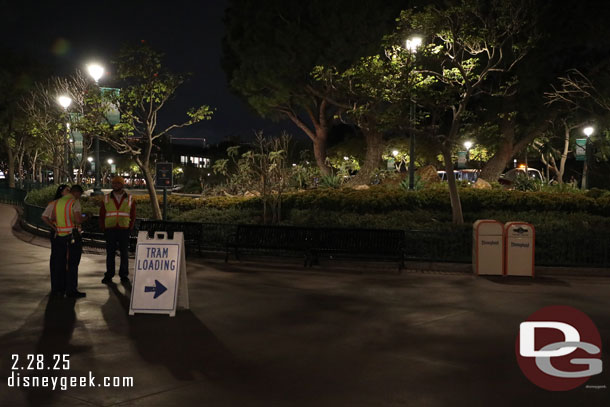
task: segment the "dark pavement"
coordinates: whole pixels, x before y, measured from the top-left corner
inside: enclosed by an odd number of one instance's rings
[[[547,277],[532,279],[487,279],[465,274],[408,271],[394,276],[392,266],[368,266],[363,274],[359,264],[324,265],[314,271],[305,271],[298,263],[208,262],[187,263],[191,310],[178,312],[175,318],[158,315],[128,316],[129,291],[121,285],[110,287],[100,284],[106,259],[101,255],[85,254],[81,262],[79,288],[87,293],[86,300],[49,299],[48,249],[17,239],[9,228],[16,212],[5,205],[0,206],[0,337],[1,361],[0,406],[50,405],[65,406],[378,406],[610,406],[610,359],[607,352],[610,345],[610,278]],[[583,388],[556,394],[537,388],[524,377],[515,361],[515,342],[519,323],[540,308],[550,305],[570,305],[588,314],[597,325],[603,341],[604,373],[590,379],[588,385],[607,386],[601,389]],[[21,375],[78,376],[134,376],[134,388],[74,388],[50,391],[7,387],[15,353],[23,362],[29,354],[58,354],[69,353],[70,371],[54,372],[20,370]]]

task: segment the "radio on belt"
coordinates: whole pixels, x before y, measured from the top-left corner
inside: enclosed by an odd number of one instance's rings
[[[155,232],[151,239],[146,231],[139,231],[136,249],[135,266],[129,314],[142,313],[168,314],[174,317],[177,308],[189,309],[188,289],[184,248],[184,237],[182,232],[174,232],[173,238],[169,240],[167,232]]]

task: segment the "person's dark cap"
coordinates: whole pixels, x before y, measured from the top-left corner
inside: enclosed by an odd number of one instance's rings
[[[72,192],[78,192],[82,194],[84,191],[82,187],[80,185],[76,184],[70,188]]]

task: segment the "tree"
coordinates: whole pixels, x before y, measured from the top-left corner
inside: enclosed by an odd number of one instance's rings
[[[423,35],[425,44],[417,54],[417,70],[426,86],[420,86],[415,97],[419,107],[426,111],[426,117],[421,124],[427,127],[428,136],[436,143],[442,155],[447,173],[453,173],[452,151],[459,141],[461,129],[472,113],[470,105],[473,99],[499,88],[504,88],[510,78],[507,74],[524,56],[527,50],[527,39],[520,43],[518,35],[530,22],[528,2],[519,0],[495,1],[462,0],[450,2],[445,7],[429,6],[422,11],[406,10],[401,15],[395,43],[415,32]],[[453,223],[463,224],[463,215],[455,177],[448,177]]]
[[[344,69],[359,57],[370,54],[377,46],[382,37],[389,29],[400,8],[401,0],[386,1],[381,8],[374,2],[354,2],[346,0],[326,1],[275,0],[262,2],[254,0],[233,0],[225,15],[227,34],[223,43],[223,67],[228,77],[231,88],[249,104],[259,115],[275,119],[288,118],[307,135],[313,144],[314,156],[322,174],[329,174],[329,169],[326,162],[326,147],[329,129],[337,110],[325,97],[330,90],[323,83],[316,81],[310,75],[315,66],[333,66]]]
[[[561,78],[572,69],[576,69],[592,78],[604,73],[608,62],[607,50],[610,45],[610,36],[609,27],[606,22],[610,16],[608,7],[592,7],[591,2],[565,2],[559,7],[554,2],[536,2],[536,14],[531,17],[536,22],[520,34],[529,38],[530,50],[521,62],[512,72],[514,78],[506,91],[487,98],[479,104],[485,105],[486,114],[481,117],[481,121],[498,124],[499,132],[489,145],[494,154],[481,171],[481,177],[489,181],[496,181],[511,159],[537,139],[549,132],[553,132],[553,123],[571,116],[572,107],[566,104],[548,104],[546,94],[561,86]],[[561,132],[560,125],[556,131]]]
[[[0,66],[0,138],[2,142],[2,148],[7,155],[8,167],[7,176],[10,187],[15,187],[15,167],[16,161],[21,163],[19,173],[23,175],[23,157],[25,152],[26,140],[28,136],[26,129],[26,120],[19,106],[20,101],[33,85],[33,79],[37,74],[37,67],[25,57],[6,50],[0,50],[3,56]]]
[[[161,212],[155,188],[151,158],[153,151],[162,138],[169,136],[173,130],[192,125],[212,117],[212,110],[207,104],[187,111],[188,119],[183,122],[160,127],[158,123],[160,113],[174,95],[179,86],[186,80],[186,76],[173,73],[163,65],[163,55],[144,42],[136,46],[125,47],[119,54],[115,62],[116,70],[120,84],[120,92],[103,95],[92,95],[88,103],[96,107],[97,114],[90,117],[91,123],[100,123],[98,128],[100,139],[106,142],[120,154],[125,154],[131,157],[140,169],[146,182],[155,219],[161,219]],[[113,125],[105,119],[109,102],[120,110],[121,120],[119,124]]]
[[[372,175],[379,166],[384,148],[383,133],[389,129],[403,131],[408,127],[413,128],[413,123],[408,122],[412,91],[414,87],[412,56],[398,46],[389,44],[383,55],[375,55],[361,58],[355,63],[340,73],[336,67],[316,67],[312,77],[324,82],[326,87],[333,92],[325,99],[344,111],[341,119],[353,122],[363,134],[366,144],[366,152],[364,160],[357,175],[352,182],[368,184]]]
[[[69,116],[70,132],[72,141],[71,152],[75,155],[69,159],[76,164],[77,174],[77,182],[80,183],[87,163],[87,157],[93,142],[93,135],[97,129],[98,125],[98,116],[95,111],[89,104],[90,98],[89,94],[95,94],[97,91],[96,87],[82,71],[77,70],[74,74],[68,77],[58,77],[52,79],[53,85],[59,94],[64,94],[69,96],[72,100],[69,110]],[[79,157],[76,156],[75,142],[74,138],[78,133],[82,138],[82,150]],[[71,178],[73,174],[69,174]]]
[[[39,141],[39,145],[43,152],[42,157],[46,158],[53,169],[53,175],[54,183],[59,183],[61,176],[70,176],[63,171],[64,165],[63,166],[66,131],[65,124],[66,119],[57,103],[57,97],[60,93],[60,89],[56,88],[57,82],[55,79],[51,79],[44,83],[37,83],[31,91],[21,99],[20,106],[26,117],[27,135]]]

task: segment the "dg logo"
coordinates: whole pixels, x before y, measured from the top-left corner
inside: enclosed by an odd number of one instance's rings
[[[602,372],[601,347],[601,340],[599,332],[593,322],[587,315],[576,309],[568,306],[551,306],[543,308],[531,315],[526,321],[521,323],[516,343],[516,352],[518,364],[526,377],[535,384],[544,389],[552,391],[565,391],[573,389],[585,383],[589,378]]]

